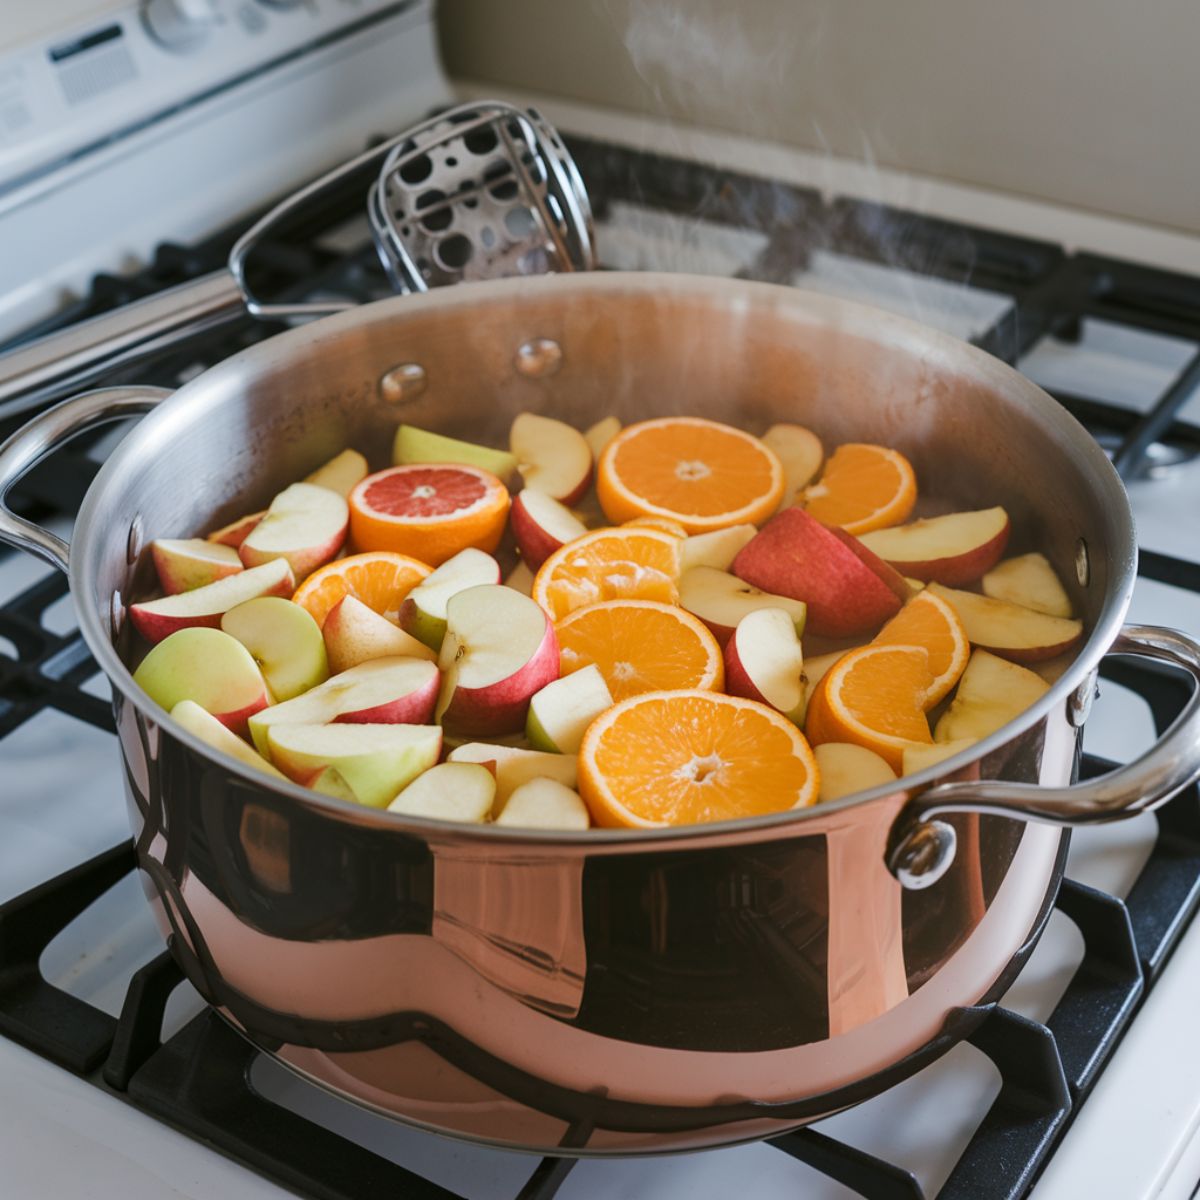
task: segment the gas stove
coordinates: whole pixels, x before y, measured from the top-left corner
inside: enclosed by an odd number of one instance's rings
[[[1192,1197],[1200,1171],[1200,1083],[1178,1067],[1200,1053],[1191,983],[1200,969],[1200,797],[1192,787],[1151,817],[1074,835],[1065,882],[1043,938],[1015,984],[972,1039],[898,1087],[807,1130],[751,1145],[684,1156],[573,1163],[463,1145],[397,1125],[324,1093],[258,1054],[204,1007],[165,952],[136,880],[106,686],[77,633],[63,578],[0,549],[0,974],[0,1145],[5,1195],[298,1196],[344,1200],[382,1193],[434,1199],[726,1196],[734,1189],[761,1197],[977,1198]],[[805,175],[800,156],[723,154],[721,138],[684,154],[675,134],[549,103],[543,107],[566,135],[594,203],[602,268],[678,270],[761,279],[859,298],[944,328],[1013,363],[1057,397],[1110,451],[1131,489],[1143,554],[1130,619],[1200,630],[1200,396],[1200,256],[1190,244],[1081,218],[1089,249],[1046,235],[1046,224],[950,219]],[[317,238],[280,240],[262,251],[280,295],[362,302],[388,295],[357,192],[347,189],[336,221]],[[1109,659],[1086,732],[1083,774],[1098,774],[1144,750],[1187,700],[1176,676]],[[184,244],[163,243],[136,274],[100,276],[77,302],[21,334],[41,333],[220,267],[245,220]],[[14,498],[23,511],[62,533],[119,430],[77,440],[28,474]],[[280,327],[249,319],[121,376],[170,387]],[[1108,231],[1121,254],[1109,257],[1096,242]]]

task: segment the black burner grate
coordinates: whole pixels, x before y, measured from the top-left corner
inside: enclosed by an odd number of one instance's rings
[[[248,1078],[257,1053],[209,1011],[161,1042],[165,1004],[182,978],[166,951],[133,975],[118,1019],[48,984],[37,967],[42,950],[80,913],[135,868],[132,846],[124,843],[0,906],[0,1033],[304,1196],[335,1200],[393,1193],[420,1200],[454,1200],[453,1193],[262,1097]],[[1190,339],[1200,339],[1200,280],[1086,255],[1069,255],[1054,246],[845,200],[826,203],[814,193],[574,138],[572,145],[602,221],[608,205],[620,199],[769,234],[769,244],[748,275],[782,280],[818,247],[939,277],[969,282],[1014,298],[1014,310],[977,341],[1012,362],[1045,334],[1070,339],[1089,315]],[[1125,902],[1067,880],[1056,906],[1083,934],[1084,958],[1045,1026],[994,1006],[971,1039],[1001,1073],[1002,1089],[937,1196],[944,1200],[1023,1197],[1082,1103],[1200,903],[1200,796],[1193,786],[1159,811],[1157,843]],[[96,669],[78,633],[51,634],[42,621],[47,608],[66,593],[65,581],[51,574],[0,608],[0,635],[15,647],[16,659],[0,654],[0,739],[50,707],[111,731],[109,706],[81,689]],[[303,232],[263,253],[269,284],[281,296],[322,291],[365,301],[387,291],[369,246],[348,254],[306,241]],[[1200,449],[1200,429],[1177,420],[1178,408],[1200,371],[1196,359],[1143,417],[1084,397],[1058,397],[1095,428],[1121,436],[1116,463],[1131,474],[1152,441],[1164,438],[1189,452]],[[920,1200],[925,1194],[912,1173],[811,1128],[770,1140],[770,1144],[872,1200]],[[189,248],[164,246],[151,266],[131,280],[98,279],[91,294],[40,333],[220,266],[239,228]],[[18,508],[39,519],[73,513],[96,469],[80,439],[28,475],[13,498]],[[1101,674],[1146,699],[1160,733],[1187,702],[1187,685],[1174,674],[1126,660],[1108,660]],[[209,343],[140,368],[134,377],[161,385],[274,331],[249,319]],[[1200,564],[1145,552],[1140,576],[1200,593]],[[569,1156],[541,1160],[518,1195],[545,1200],[556,1193],[575,1163]],[[325,217],[355,217],[363,188],[353,181]],[[1113,764],[1085,756],[1083,774],[1100,775]]]

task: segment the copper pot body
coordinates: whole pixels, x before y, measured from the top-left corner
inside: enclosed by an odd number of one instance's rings
[[[768,285],[683,277],[601,274],[492,283],[386,301],[294,330],[235,357],[187,384],[136,427],[101,470],[77,521],[70,576],[84,634],[113,683],[131,814],[144,879],[174,953],[199,991],[265,1052],[353,1100],[442,1133],[540,1152],[625,1153],[711,1146],[779,1132],[840,1109],[912,1071],[967,1033],[1024,959],[1052,903],[1067,837],[1061,830],[990,815],[954,814],[958,857],[935,886],[906,892],[883,862],[891,825],[911,797],[942,780],[998,779],[1059,786],[1070,783],[1081,733],[1071,705],[1113,638],[1129,601],[1135,551],[1126,498],[1093,441],[1042,392],[999,362],[957,341],[871,309]],[[891,789],[757,821],[645,834],[603,832],[563,836],[416,822],[326,799],[214,757],[132,686],[120,601],[148,585],[148,540],[202,530],[252,510],[347,444],[369,450],[375,469],[386,464],[399,421],[502,445],[513,414],[528,408],[583,426],[611,413],[626,421],[673,412],[714,416],[755,432],[786,420],[814,427],[828,445],[870,439],[902,449],[940,510],[1005,504],[1014,520],[1013,553],[1038,547],[1056,564],[1091,632],[1080,656],[1037,706],[966,755]]]

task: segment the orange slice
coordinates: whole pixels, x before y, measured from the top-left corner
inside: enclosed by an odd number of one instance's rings
[[[651,692],[629,698],[602,713],[587,729],[578,757],[578,787],[596,825],[647,828],[737,819],[810,806],[818,799],[819,775],[813,750],[794,725],[773,709],[754,701],[699,690]]]
[[[848,443],[839,447],[827,461],[820,480],[803,491],[803,505],[812,516],[825,524],[836,525],[855,535],[901,523],[910,515],[917,497],[915,473],[907,459],[897,451],[883,446],[861,443]]]
[[[928,653],[933,682],[920,704],[926,712],[947,696],[965,670],[970,654],[970,646],[962,623],[952,605],[935,593],[923,591],[905,605],[897,615],[887,622],[873,640],[873,644],[896,644],[922,646]]]
[[[496,548],[504,532],[510,501],[508,490],[497,477],[478,467],[462,464],[435,464],[421,463],[393,467],[365,477],[349,494],[350,534],[356,549],[388,551],[409,555],[435,566],[470,546],[490,553]]]
[[[846,653],[825,673],[810,697],[804,728],[810,743],[848,742],[867,747],[885,759],[898,774],[902,771],[903,750],[915,743],[930,744],[932,739],[922,702],[933,684],[929,653],[923,646],[869,645]]]
[[[627,527],[594,530],[561,547],[547,558],[537,572],[531,595],[556,623],[576,608],[607,600],[631,598],[654,600],[669,604],[677,603],[681,539],[659,530]]]
[[[350,556],[330,563],[311,574],[295,592],[292,599],[310,612],[319,625],[323,624],[328,613],[344,596],[351,595],[396,624],[400,605],[411,590],[431,573],[431,568],[418,560],[393,552],[370,552]]]
[[[606,445],[597,467],[597,490],[600,504],[609,520],[618,524],[641,516],[665,518],[678,522],[691,535],[742,523],[760,523],[772,514],[780,502],[784,484],[783,468],[777,455],[756,437],[732,427],[702,418],[668,416],[628,426]]]
[[[720,690],[725,682],[721,646],[702,622],[679,607],[647,600],[614,600],[577,608],[555,625],[560,651],[560,670],[565,675],[595,663],[616,701],[650,691],[669,689]]]

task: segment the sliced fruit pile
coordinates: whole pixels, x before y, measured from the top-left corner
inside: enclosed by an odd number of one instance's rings
[[[1084,630],[1052,565],[1038,552],[1002,560],[1010,534],[1009,514],[997,507],[912,520],[919,484],[911,464],[892,447],[849,442],[826,457],[818,436],[798,425],[776,425],[761,437],[707,419],[669,416],[627,426],[610,417],[583,433],[551,418],[523,412],[512,424],[508,451],[470,443],[402,424],[394,437],[391,465],[371,474],[365,456],[350,449],[279,493],[267,507],[200,538],[158,540],[150,549],[164,596],[131,605],[129,619],[149,647],[133,677],[188,732],[241,762],[336,798],[420,818],[573,831],[599,825],[645,828],[755,816],[828,801],[933,765],[995,731],[1036,701],[1063,669]]]

